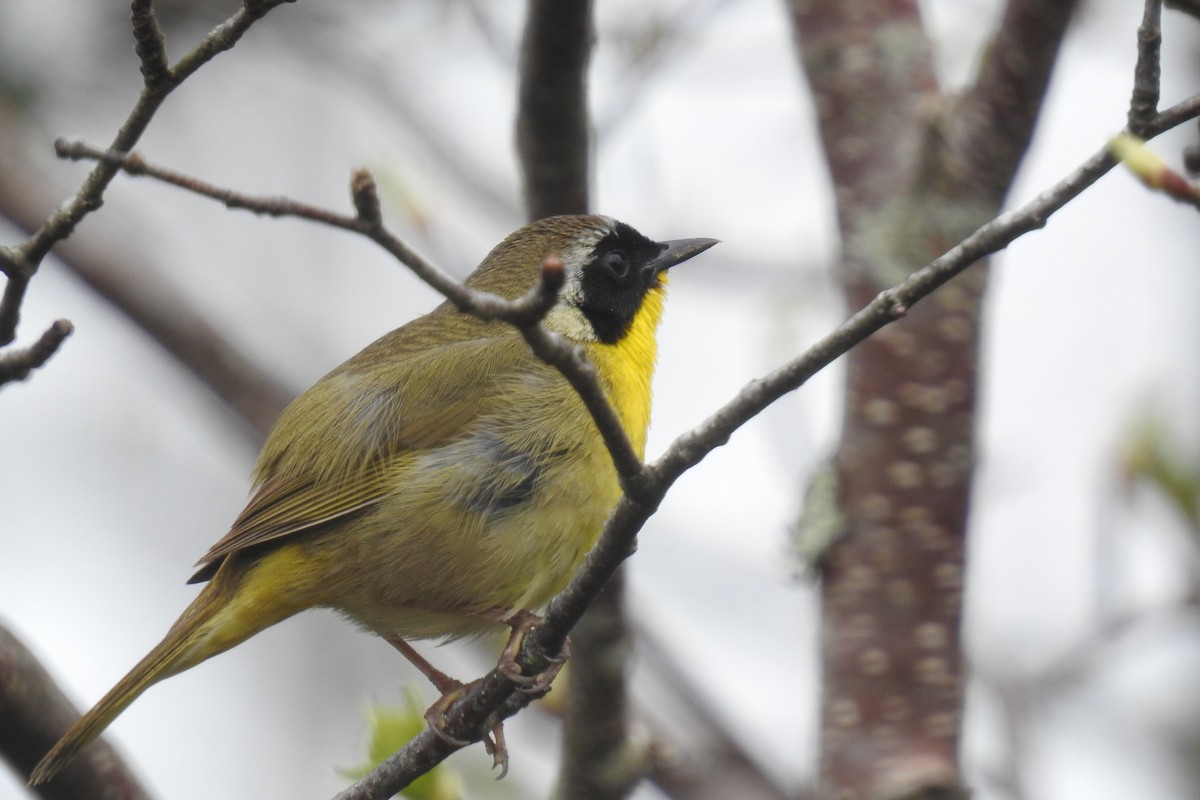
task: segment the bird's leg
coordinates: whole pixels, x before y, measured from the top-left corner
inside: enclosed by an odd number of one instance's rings
[[[462,689],[463,683],[440,671],[422,656],[406,641],[399,636],[387,637],[386,641],[396,649],[425,676],[435,687],[438,691],[443,694]]]
[[[386,637],[388,642],[425,675],[442,695],[425,713],[424,717],[434,733],[447,742],[458,747],[464,747],[470,744],[449,735],[445,730],[445,714],[451,704],[459,698],[471,684],[464,684],[437,669],[400,636]],[[501,767],[500,779],[507,773],[508,757],[502,723],[498,721],[489,734],[484,734],[483,741],[486,752],[493,757],[493,766]]]

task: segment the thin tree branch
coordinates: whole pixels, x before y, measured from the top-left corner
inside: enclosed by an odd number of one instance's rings
[[[171,82],[170,66],[167,59],[165,38],[154,11],[153,0],[133,0],[131,21],[135,44],[135,51],[141,63],[140,69],[145,86],[152,91],[159,91]]]
[[[525,181],[527,216],[532,220],[556,214],[587,214],[589,190],[589,121],[587,107],[586,76],[593,38],[591,0],[531,0],[528,7],[521,61],[517,127],[517,148]]]
[[[0,753],[21,776],[28,777],[38,761],[73,721],[78,718],[79,713],[31,652],[4,626],[0,624]],[[101,741],[81,753],[77,759],[65,767],[55,781],[37,787],[38,794],[46,800],[149,800],[149,795],[108,742]]]
[[[650,741],[646,735],[637,736],[630,726],[627,662],[631,643],[625,613],[624,570],[617,570],[590,605],[573,634],[571,665],[563,710],[564,746],[554,797],[560,800],[606,800],[626,797],[651,769]]]
[[[1137,31],[1137,48],[1138,56],[1134,74],[1134,81],[1128,116],[1127,128],[1133,135],[1144,138],[1147,124],[1152,120],[1157,112],[1160,95],[1161,72],[1160,53],[1162,40],[1161,23],[1162,0],[1145,0],[1143,19]]]
[[[33,370],[41,367],[57,350],[74,329],[71,323],[63,318],[53,323],[34,344],[27,348],[0,352],[0,385],[12,381],[26,379]]]

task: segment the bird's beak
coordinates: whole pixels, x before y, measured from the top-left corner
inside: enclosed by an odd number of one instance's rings
[[[643,269],[646,274],[656,275],[701,253],[719,243],[719,240],[704,238],[693,238],[668,241],[659,244],[663,248],[659,254],[644,265]]]

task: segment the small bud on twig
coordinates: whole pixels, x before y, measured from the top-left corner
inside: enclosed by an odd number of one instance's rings
[[[1170,167],[1139,138],[1123,133],[1111,139],[1109,149],[1113,156],[1120,161],[1147,186],[1160,191],[1177,200],[1200,208],[1200,187],[1192,183]]]
[[[353,171],[351,178],[351,187],[352,199],[358,219],[374,228],[382,225],[381,207],[375,180],[371,173],[365,168],[360,168]]]

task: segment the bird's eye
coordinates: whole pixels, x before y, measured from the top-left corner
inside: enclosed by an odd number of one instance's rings
[[[622,250],[617,249],[608,251],[603,257],[603,263],[610,273],[617,279],[624,279],[628,276],[630,269],[630,261],[628,255]]]

